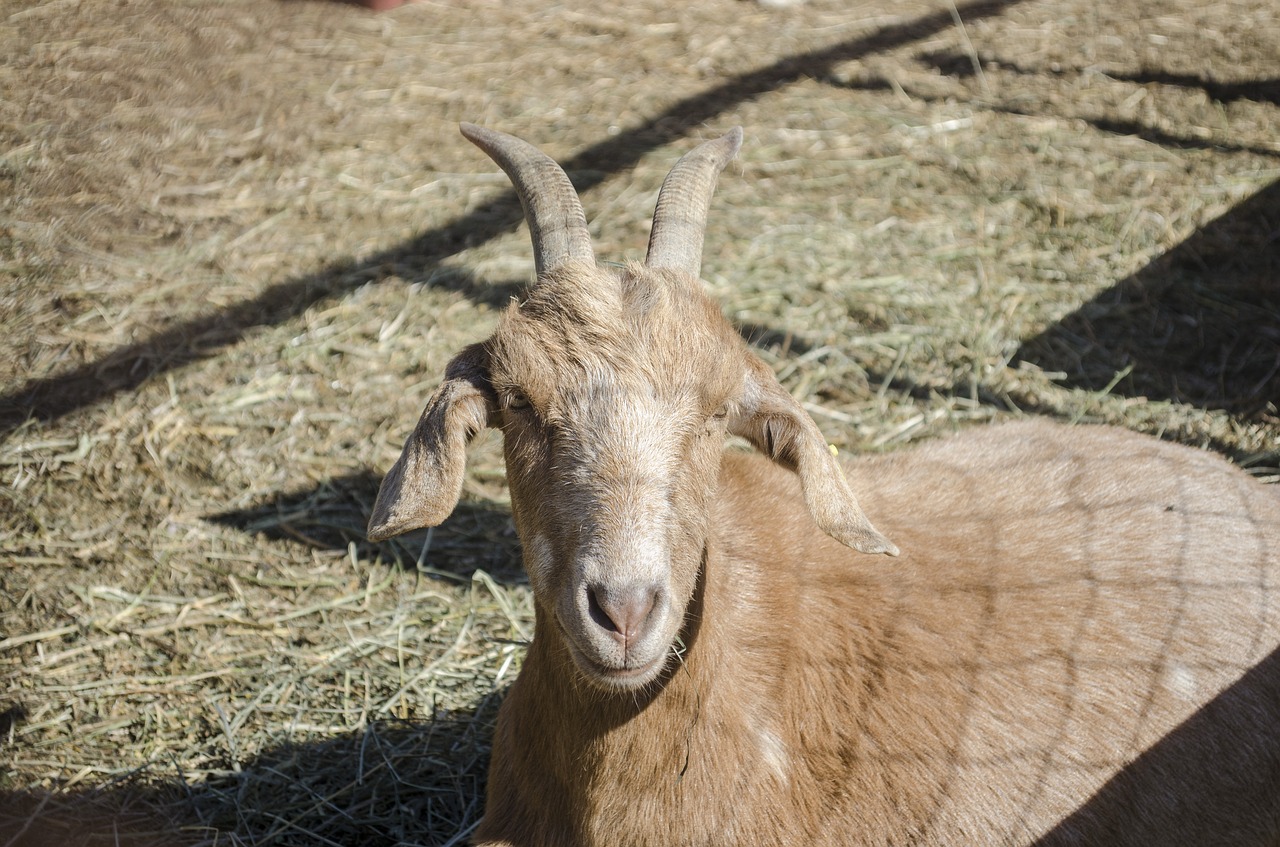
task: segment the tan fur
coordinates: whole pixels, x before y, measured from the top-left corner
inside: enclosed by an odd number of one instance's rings
[[[512,504],[536,604],[535,637],[499,715],[480,845],[533,845],[1280,844],[1280,496],[1215,456],[1119,430],[1028,422],[978,429],[898,454],[860,459],[846,467],[883,536],[872,526],[816,428],[685,272],[636,266],[616,270],[569,260],[547,270],[525,302],[510,309],[491,338],[457,358],[383,487],[370,527],[373,538],[439,520],[456,502],[464,443],[485,420],[503,428]],[[760,453],[723,448],[729,433],[746,437]]]
[[[794,477],[753,455],[725,454],[700,605],[689,621],[684,664],[653,697],[603,697],[582,688],[543,619],[523,671],[503,706],[495,742],[488,814],[479,844],[1000,844],[1059,843],[1110,844],[1275,844],[1280,837],[1280,681],[1273,652],[1280,641],[1280,598],[1275,594],[1280,531],[1280,499],[1215,457],[1123,432],[1031,422],[977,431],[914,451],[858,463],[880,522],[904,550],[894,562],[858,555],[824,538],[808,517]]]

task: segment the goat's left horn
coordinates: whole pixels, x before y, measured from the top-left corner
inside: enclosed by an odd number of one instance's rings
[[[460,126],[462,134],[492,158],[509,176],[521,201],[525,216],[530,228],[536,268],[539,275],[567,260],[576,260],[594,264],[595,259],[586,220],[579,197],[567,175],[557,163],[535,147],[511,135],[464,122]]]
[[[702,144],[682,157],[667,176],[660,190],[653,221],[645,263],[647,267],[679,269],[699,278],[706,219],[718,175],[739,150],[743,136],[741,127],[736,127],[722,137]]]

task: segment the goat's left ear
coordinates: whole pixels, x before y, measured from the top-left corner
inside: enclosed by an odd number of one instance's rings
[[[464,475],[466,445],[481,429],[490,424],[495,404],[489,377],[489,358],[485,348],[479,344],[463,349],[448,365],[444,381],[429,400],[414,430],[406,441],[401,455],[382,482],[368,527],[367,536],[371,541],[380,541],[401,533],[441,523],[453,511],[460,497]]]
[[[776,462],[796,472],[800,478],[807,507],[818,526],[837,541],[862,552],[898,555],[899,549],[873,526],[861,509],[844,473],[812,419],[781,385],[766,364],[749,354],[743,399],[739,414],[731,426],[731,432],[746,439]]]

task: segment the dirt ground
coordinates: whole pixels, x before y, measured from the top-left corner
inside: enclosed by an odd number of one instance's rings
[[[641,258],[656,191],[669,166],[696,142],[741,124],[747,140],[714,199],[702,273],[715,296],[840,450],[884,450],[996,419],[1027,415],[1116,424],[1221,452],[1267,482],[1280,475],[1280,11],[1271,0],[977,0],[818,0],[782,7],[732,0],[691,3],[414,2],[384,14],[323,0],[0,0],[0,735],[0,845],[456,844],[481,815],[488,740],[500,695],[518,670],[533,615],[507,507],[498,433],[475,446],[462,508],[440,529],[373,546],[362,535],[377,486],[452,353],[485,335],[500,308],[533,277],[528,235],[505,177],[456,131],[461,119],[519,134],[559,158],[581,191],[602,258]]]

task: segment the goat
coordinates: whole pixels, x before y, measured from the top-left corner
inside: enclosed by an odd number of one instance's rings
[[[534,147],[510,136],[464,123],[462,131],[512,177],[530,226],[538,281],[488,338],[455,357],[379,491],[367,534],[373,541],[443,521],[460,498],[466,442],[486,425],[501,428],[514,518],[535,603],[535,633],[521,671],[499,710],[479,845],[1278,844],[1280,833],[1280,496],[1216,456],[1115,428],[1021,422],[985,427],[894,454],[857,458],[844,470],[813,422],[727,322],[699,282],[703,232],[715,181],[741,144],[740,128],[681,157],[660,190],[646,260],[622,268],[597,264],[579,198],[561,168]],[[724,446],[730,433],[745,438],[756,450]],[[847,481],[857,479],[865,513]]]

